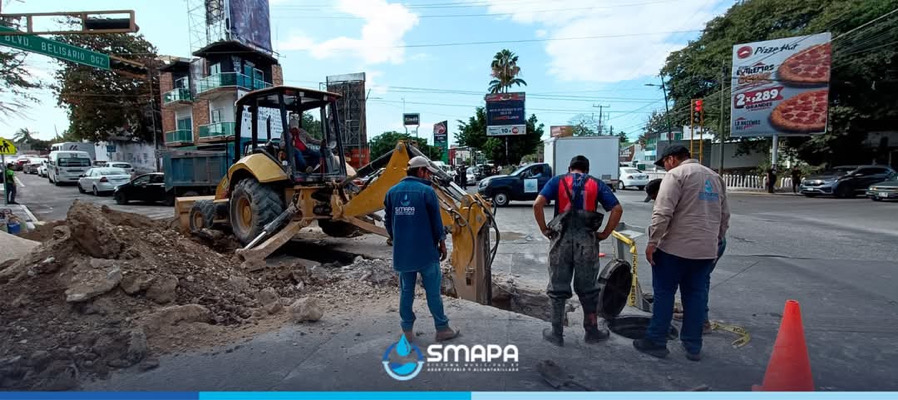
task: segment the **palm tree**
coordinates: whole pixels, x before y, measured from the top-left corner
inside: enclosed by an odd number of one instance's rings
[[[14,133],[13,137],[13,141],[17,143],[30,143],[35,140],[34,136],[38,133],[31,131],[27,128],[20,128]]]
[[[490,83],[489,89],[490,93],[498,93],[502,92],[507,93],[510,86],[526,86],[527,84],[523,79],[517,78],[521,70],[517,65],[518,56],[514,53],[506,48],[496,53],[491,63],[492,76],[494,78]]]

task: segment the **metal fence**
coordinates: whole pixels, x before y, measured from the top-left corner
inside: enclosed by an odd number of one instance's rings
[[[766,190],[766,176],[748,175],[742,175],[724,174],[722,177],[728,190],[745,191],[761,191]],[[778,177],[775,188],[778,189],[791,189],[792,185],[792,181],[791,177]],[[652,179],[663,178],[666,172],[644,172]]]

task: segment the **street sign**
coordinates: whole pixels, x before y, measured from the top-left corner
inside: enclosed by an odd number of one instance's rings
[[[13,142],[7,139],[0,138],[0,155],[14,155],[18,152]]]
[[[96,68],[110,70],[110,61],[109,56],[101,53],[33,35],[0,35],[0,45],[3,45],[76,63]],[[0,31],[14,31],[14,29],[0,25]]]
[[[407,114],[403,114],[404,125],[406,126],[413,125],[415,126],[420,125],[420,114],[416,113],[405,113]]]
[[[433,129],[434,145],[443,149],[441,160],[448,163],[449,161],[448,152],[449,154],[448,137],[448,121],[441,121],[443,122],[435,123]]]

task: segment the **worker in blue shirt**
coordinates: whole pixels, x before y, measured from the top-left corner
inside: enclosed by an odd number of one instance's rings
[[[385,199],[385,225],[393,246],[393,265],[400,277],[400,305],[399,309],[402,330],[407,340],[411,341],[414,337],[413,328],[416,317],[413,311],[413,304],[418,273],[420,274],[426,295],[427,305],[434,319],[436,331],[435,341],[443,341],[458,337],[458,332],[449,327],[449,321],[445,314],[441,297],[441,277],[440,261],[447,259],[447,251],[445,241],[446,234],[441,219],[441,212],[436,193],[431,186],[431,177],[436,170],[425,157],[417,156],[410,160],[407,167],[408,176],[390,189]]]
[[[582,305],[584,315],[585,343],[594,343],[607,339],[610,335],[607,329],[598,325],[598,298],[600,289],[597,278],[600,269],[599,242],[608,238],[619,223],[623,210],[610,188],[602,181],[589,175],[589,159],[579,154],[571,160],[568,174],[554,177],[544,186],[533,206],[535,219],[541,232],[550,239],[548,296],[552,302],[551,327],[543,331],[543,338],[557,346],[563,346],[563,327],[566,301],[572,297],[571,281]],[[545,221],[544,208],[548,201],[555,201],[555,216],[548,226]],[[599,232],[605,215],[598,212],[599,205],[610,214],[609,220],[603,231]]]

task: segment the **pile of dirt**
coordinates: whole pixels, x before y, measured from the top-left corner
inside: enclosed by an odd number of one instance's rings
[[[219,253],[182,235],[167,224],[136,215],[76,202],[69,211],[64,224],[53,226],[51,234],[42,233],[47,240],[18,262],[0,266],[0,344],[0,388],[21,389],[69,389],[77,386],[80,379],[106,376],[112,370],[136,365],[146,369],[156,367],[155,356],[164,352],[219,344],[263,330],[276,328],[289,318],[287,307],[307,297],[317,298],[325,313],[340,306],[318,292],[338,288],[335,293],[365,290],[346,287],[359,286],[358,281],[391,282],[380,273],[351,274],[342,268],[326,268],[319,265],[282,264],[251,273],[241,269],[236,257]],[[303,321],[321,318],[317,310],[307,311]],[[300,301],[307,310],[314,302]],[[376,264],[366,260],[368,271]]]

